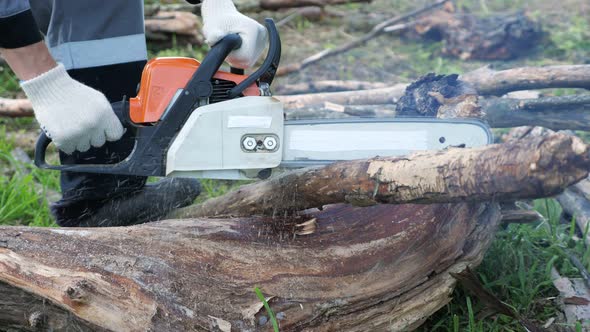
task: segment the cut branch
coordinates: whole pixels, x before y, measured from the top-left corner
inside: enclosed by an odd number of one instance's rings
[[[590,94],[583,94],[581,95],[575,95],[559,97],[546,97],[535,99],[520,100],[516,99],[502,98],[480,99],[479,103],[482,107],[485,114],[484,117],[493,128],[502,128],[522,126],[540,126],[555,130],[562,130],[566,129],[575,130],[590,130]]]
[[[395,103],[404,94],[407,84],[397,84],[389,87],[377,89],[353,91],[335,92],[320,93],[286,96],[277,96],[284,104],[285,109],[294,109],[307,107],[324,105],[326,102],[343,105],[358,105],[381,104],[388,104]]]
[[[342,81],[336,81],[328,80],[326,81],[314,81],[307,83],[290,84],[278,87],[277,93],[284,95],[290,95],[303,94],[327,92],[355,91],[356,90],[366,90],[384,88],[388,87],[387,83],[375,82],[353,81],[348,80]]]
[[[0,116],[9,117],[29,117],[33,115],[32,106],[29,100],[25,99],[16,99],[0,98]]]
[[[500,96],[508,92],[522,90],[553,88],[581,88],[590,89],[590,65],[561,65],[559,66],[533,67],[524,67],[498,71],[493,70],[489,67],[485,67],[472,71],[461,76],[460,79],[471,83],[477,90],[480,95],[493,95]]]
[[[578,138],[561,134],[547,136],[472,149],[457,148],[436,152],[432,151],[419,153],[403,158],[380,158],[336,163],[323,168],[298,170],[268,181],[245,186],[236,191],[177,212],[176,217],[190,217],[223,215],[242,216],[261,214],[274,215],[289,211],[296,211],[341,202],[349,202],[361,205],[380,203],[441,203],[471,201],[504,200],[544,197],[554,195],[587,176],[590,161],[586,145]]]

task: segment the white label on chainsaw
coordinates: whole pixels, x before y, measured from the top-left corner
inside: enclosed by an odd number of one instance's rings
[[[257,128],[266,129],[271,127],[272,121],[272,117],[268,116],[229,116],[228,121],[227,128]]]
[[[428,131],[399,131],[395,132],[389,131],[338,131],[298,130],[290,134],[289,149],[313,152],[329,152],[363,150],[428,150]]]

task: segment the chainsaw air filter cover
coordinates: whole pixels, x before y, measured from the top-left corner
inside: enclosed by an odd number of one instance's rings
[[[158,122],[169,108],[177,95],[185,87],[200,65],[199,61],[191,58],[173,57],[151,59],[143,70],[140,88],[137,96],[129,101],[131,121],[137,124],[146,124]],[[214,103],[230,99],[227,92],[239,84],[249,76],[234,74],[223,71],[218,71],[211,80],[213,91],[208,103]],[[255,82],[243,91],[243,96],[260,96],[260,90]]]

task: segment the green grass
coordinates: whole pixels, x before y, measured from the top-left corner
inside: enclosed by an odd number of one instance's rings
[[[279,327],[274,313],[270,307],[266,299],[261,291],[258,287],[255,287],[254,290],[256,294],[259,299],[263,304],[270,318],[270,320],[272,324],[274,332],[279,332]]]
[[[499,231],[494,242],[476,272],[485,287],[522,316],[541,326],[551,318],[557,315],[559,309],[555,298],[558,294],[551,281],[551,269],[554,265],[562,276],[580,278],[579,272],[569,260],[568,253],[574,254],[582,260],[586,267],[590,267],[590,250],[585,248],[582,240],[583,234],[575,233],[575,222],[569,221],[564,223],[560,222],[561,208],[554,199],[535,200],[535,209],[544,215],[546,220],[534,224],[522,225],[511,225]],[[509,317],[489,313],[480,301],[459,286],[453,294],[453,300],[427,321],[420,331],[451,331],[455,330],[468,331],[525,331],[518,322]]]

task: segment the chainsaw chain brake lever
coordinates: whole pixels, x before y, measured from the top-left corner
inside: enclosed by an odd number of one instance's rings
[[[52,140],[44,133],[41,134],[37,142],[35,152],[35,164],[38,168],[75,172],[126,175],[149,176],[166,176],[166,158],[168,150],[173,140],[200,101],[211,96],[213,89],[211,81],[229,54],[241,46],[242,40],[238,34],[231,34],[226,36],[211,48],[181,93],[162,120],[155,126],[143,126],[131,125],[129,118],[129,108],[126,101],[112,104],[115,112],[127,129],[134,131],[135,139],[135,145],[129,156],[118,164],[85,164],[51,165],[46,162],[46,151]],[[239,96],[243,90],[255,82],[270,84],[274,78],[280,57],[280,37],[272,19],[266,19],[266,25],[270,38],[269,56],[259,69],[231,90],[230,96]]]

